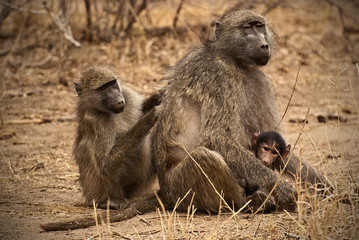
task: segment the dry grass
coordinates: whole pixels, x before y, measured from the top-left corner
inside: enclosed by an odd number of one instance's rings
[[[98,223],[95,230],[78,238],[99,239],[219,239],[356,239],[359,234],[359,203],[358,164],[359,148],[357,138],[359,127],[358,88],[359,68],[356,64],[357,76],[346,81],[353,64],[344,57],[339,60],[335,57],[346,49],[335,49],[336,45],[324,46],[318,43],[331,27],[337,33],[335,9],[321,8],[327,10],[311,15],[309,10],[319,9],[287,2],[268,17],[279,25],[274,27],[282,34],[281,45],[283,52],[279,51],[277,57],[265,71],[271,73],[282,105],[288,107],[281,109],[287,119],[295,115],[300,105],[304,110],[297,113],[312,121],[309,125],[289,126],[294,141],[300,140],[297,148],[300,158],[313,164],[334,185],[334,190],[324,198],[319,195],[316,189],[303,189],[299,182],[293,183],[298,192],[297,212],[249,215],[227,210],[231,207],[221,200],[219,204],[219,214],[215,216],[198,214],[193,206],[189,206],[186,213],[177,212],[175,208],[169,211],[162,208],[157,210],[155,215],[146,215],[134,218],[142,225],[130,220],[125,223],[108,224],[108,211],[104,221]],[[74,102],[58,101],[48,97],[41,103],[36,101],[31,105],[32,98],[22,98],[20,103],[14,103],[18,96],[10,97],[6,87],[13,91],[39,89],[54,97],[61,89],[57,87],[41,90],[56,82],[63,73],[69,82],[77,78],[79,70],[90,64],[108,65],[116,69],[130,86],[144,94],[152,92],[156,85],[162,84],[159,80],[164,69],[177,61],[192,47],[198,45],[206,34],[193,30],[192,26],[199,24],[208,25],[237,1],[215,1],[212,6],[209,1],[185,0],[177,25],[188,29],[185,35],[147,36],[143,31],[143,27],[153,28],[171,26],[179,0],[153,3],[148,11],[151,21],[145,13],[138,16],[139,22],[135,27],[135,36],[113,40],[107,43],[97,42],[93,44],[82,42],[82,48],[77,49],[66,41],[47,15],[38,15],[13,13],[1,30],[13,32],[16,37],[9,43],[3,45],[10,51],[1,61],[0,68],[3,73],[4,82],[1,86],[1,103],[0,118],[8,121],[9,117],[25,119],[30,116],[53,117],[53,113],[41,109],[55,109],[62,114],[70,109]],[[4,175],[0,180],[6,190],[23,196],[29,194],[27,201],[21,199],[16,201],[4,200],[0,206],[5,213],[10,212],[12,217],[20,212],[19,206],[41,206],[27,215],[36,216],[36,211],[49,218],[63,214],[81,216],[85,208],[74,207],[72,197],[77,185],[69,156],[59,160],[57,155],[66,156],[57,149],[55,143],[37,142],[23,137],[19,132],[34,138],[28,131],[33,124],[16,128],[18,136],[9,146],[2,143],[1,157],[5,171],[1,170]],[[67,14],[75,40],[83,39],[86,26],[83,1],[71,1],[71,6]],[[324,100],[330,99],[328,109],[333,108],[338,117],[336,121],[321,126],[313,122],[313,118],[321,108],[327,108],[326,104],[318,105],[324,95]],[[68,194],[68,200],[63,203],[49,193],[47,201],[37,203],[44,195],[31,195],[41,187],[30,181],[48,181],[55,177],[46,175],[55,175],[56,181],[40,185],[52,193]],[[94,15],[101,30],[105,29],[106,21],[113,21],[113,15],[107,20],[100,1],[95,1],[100,10]],[[292,65],[299,61],[301,50],[305,51],[301,73],[306,80],[295,78],[298,69]],[[46,173],[20,170],[36,165],[39,160],[45,161]],[[339,118],[343,108],[349,106],[352,112],[349,123],[342,123]],[[23,7],[41,10],[41,0],[32,2]],[[48,1],[51,11],[57,12],[59,1]],[[28,145],[27,158],[18,156],[19,149]],[[322,138],[318,139],[314,127],[323,129]],[[310,84],[319,85],[317,90],[308,91]],[[29,181],[34,184],[33,188],[22,188]],[[67,184],[72,184],[68,191],[61,192]],[[41,65],[41,60],[48,56],[50,60]],[[63,152],[71,152],[71,147],[64,147]],[[73,175],[66,177],[61,168]],[[72,88],[66,90],[66,96],[72,94]],[[94,215],[103,213],[94,207]],[[325,38],[325,43],[329,45],[331,38]],[[305,47],[309,40],[313,47]],[[288,96],[293,100],[287,106]],[[49,42],[54,47],[48,51]],[[31,155],[36,150],[42,154]],[[58,133],[56,143],[62,135]],[[349,128],[350,138],[346,136]],[[297,12],[299,17],[292,18]],[[122,228],[127,223],[130,227]],[[63,64],[62,69],[56,66]],[[330,160],[327,155],[334,156]],[[11,203],[16,205],[4,206]]]

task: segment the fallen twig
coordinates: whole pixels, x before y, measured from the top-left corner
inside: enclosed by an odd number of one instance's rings
[[[53,119],[47,118],[43,118],[25,119],[18,119],[3,121],[3,125],[14,125],[33,124],[42,124],[54,122],[71,122],[77,120],[73,117],[60,117],[62,118]]]

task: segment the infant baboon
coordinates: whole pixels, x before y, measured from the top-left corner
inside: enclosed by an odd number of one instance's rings
[[[263,132],[261,133],[257,132],[254,134],[252,139],[253,143],[253,150],[257,158],[262,161],[264,165],[273,170],[274,170],[274,165],[280,164],[281,159],[285,159],[289,152],[290,152],[291,146],[290,144],[286,145],[286,143],[282,136],[278,132],[269,131],[267,132]]]
[[[286,157],[290,151],[291,147],[291,144],[286,145],[285,141],[279,133],[270,131],[261,133],[256,131],[252,138],[253,146],[252,144],[252,149],[256,156],[264,165],[273,170],[275,165],[277,166],[280,165],[280,161]],[[246,194],[247,196],[252,194],[258,190],[258,186],[254,186],[246,182],[245,179],[238,179],[238,183],[239,183],[241,187],[245,188]]]
[[[73,152],[80,171],[80,176],[79,180],[88,205],[92,205],[94,199],[100,208],[106,208],[107,201],[110,197],[110,207],[116,209],[128,198],[132,197],[145,186],[153,172],[150,160],[148,134],[156,120],[154,109],[142,117],[143,98],[129,88],[120,84],[118,78],[113,71],[104,67],[91,67],[82,73],[80,82],[74,84],[79,97],[77,110],[78,130]]]

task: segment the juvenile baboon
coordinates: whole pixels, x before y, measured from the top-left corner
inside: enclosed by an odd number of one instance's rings
[[[82,73],[80,82],[74,84],[79,97],[77,109],[78,130],[73,152],[81,174],[79,179],[87,204],[92,205],[94,199],[100,208],[106,208],[107,200],[110,199],[110,207],[116,209],[128,198],[133,196],[145,186],[152,174],[153,170],[150,162],[148,134],[156,121],[154,109],[141,118],[143,101],[142,97],[128,87],[122,85],[113,71],[104,67],[91,67]]]
[[[169,83],[163,91],[161,102],[156,111],[158,119],[151,133],[151,142],[152,156],[156,164],[160,187],[158,194],[165,206],[174,207],[179,198],[184,197],[188,191],[195,192],[193,204],[198,210],[215,212],[219,210],[220,198],[213,188],[212,184],[223,196],[229,206],[233,206],[237,209],[243,206],[247,200],[252,200],[251,207],[258,208],[275,184],[279,175],[261,163],[251,151],[252,137],[257,130],[262,132],[271,130],[281,133],[280,120],[271,83],[259,67],[268,63],[275,41],[272,30],[268,27],[266,19],[260,15],[248,10],[238,10],[226,14],[216,23],[215,38],[192,51],[168,71]],[[291,210],[295,208],[295,194],[290,185],[283,180],[280,181],[263,210],[270,210],[274,207]],[[111,216],[110,221],[119,221],[135,215],[137,210],[143,212],[155,207],[157,200],[154,196],[140,200],[129,201],[120,211]],[[92,218],[79,220],[42,225],[44,230],[59,230],[89,226],[96,224]],[[321,180],[311,167],[302,163],[301,173],[311,184]],[[298,158],[292,157],[286,169],[286,173],[297,173],[299,164]],[[245,179],[245,182],[259,188],[247,197],[244,187],[240,186],[238,179]],[[191,202],[191,197],[186,197],[176,209],[186,210]]]
[[[267,132],[261,132],[263,133],[256,132],[252,139],[253,143],[253,147],[252,147],[256,157],[261,160],[264,165],[273,170],[275,165],[280,164],[281,159],[284,159],[288,154],[290,152],[291,146],[290,144],[286,145],[286,143],[282,136],[278,132],[269,131]]]
[[[193,203],[198,210],[217,212],[220,199],[207,179],[207,175],[219,192],[223,191],[224,198],[230,206],[241,208],[250,196],[246,196],[245,191],[238,183],[237,179],[243,179],[251,185],[258,186],[261,193],[268,194],[277,180],[278,174],[266,167],[250,153],[252,136],[258,129],[262,132],[272,130],[281,133],[280,120],[271,83],[259,67],[268,64],[275,42],[275,38],[264,17],[249,10],[238,10],[226,14],[216,23],[215,38],[192,51],[176,64],[169,72],[171,80],[163,97],[158,113],[158,120],[153,130],[151,142],[153,150],[153,157],[157,162],[161,199],[172,206],[190,190],[195,192]],[[295,197],[292,187],[281,179],[273,194],[277,208],[292,210],[295,206]],[[313,169],[304,164],[301,176],[307,176],[307,181],[314,183],[320,179]],[[293,158],[285,172],[297,173],[299,162],[297,158]],[[186,210],[192,199],[187,197],[178,208]],[[253,208],[257,208],[261,201],[254,201]],[[182,149],[188,150],[189,155]],[[205,177],[202,170],[206,173]]]

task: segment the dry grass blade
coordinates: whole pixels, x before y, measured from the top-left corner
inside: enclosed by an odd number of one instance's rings
[[[12,167],[10,160],[5,156],[3,152],[1,152],[1,153],[3,157],[6,161],[8,165],[10,172],[13,177],[17,179],[18,177],[15,173]]]
[[[288,211],[284,210],[285,213],[299,226],[302,230],[306,231],[306,228],[295,219]]]
[[[94,216],[95,221],[96,225],[96,227],[98,234],[100,240],[102,239],[101,236],[101,232],[99,228],[97,213],[97,209],[96,205],[95,200],[93,200]]]
[[[283,115],[279,123],[279,126],[280,124],[283,120],[286,115],[287,112],[295,91],[298,80],[299,74],[301,68],[302,62],[303,54],[301,54],[300,61],[299,60],[299,65],[295,81],[294,85],[292,89],[292,92],[286,107]]]

